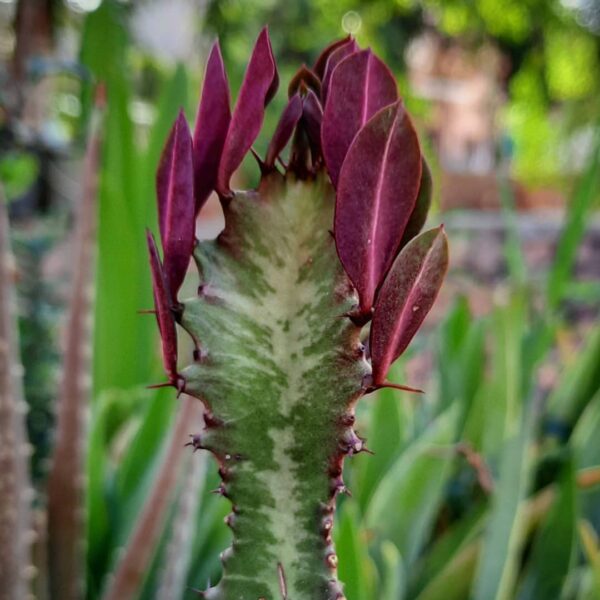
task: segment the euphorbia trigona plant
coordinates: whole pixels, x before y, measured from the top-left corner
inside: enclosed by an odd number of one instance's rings
[[[162,261],[152,236],[148,235],[155,302],[168,384],[199,398],[206,407],[204,431],[193,436],[191,445],[213,452],[219,464],[222,483],[219,490],[234,506],[227,523],[234,533],[231,547],[222,555],[224,571],[220,583],[203,593],[207,599],[273,599],[311,600],[344,598],[336,575],[337,560],[331,538],[336,495],[345,490],[341,470],[345,456],[364,451],[364,441],[353,431],[355,403],[364,395],[384,386],[401,387],[386,380],[390,364],[404,351],[433,304],[447,267],[447,241],[442,227],[420,234],[430,202],[431,181],[414,128],[398,95],[394,78],[380,59],[348,37],[325,48],[312,69],[302,66],[289,85],[289,98],[263,160],[255,154],[262,174],[257,190],[233,191],[230,181],[261,130],[265,107],[278,89],[278,76],[266,28],[256,42],[235,107],[231,113],[227,80],[218,44],[211,49],[193,137],[182,113],[173,126],[157,172],[157,189]],[[215,241],[195,242],[194,218],[213,190],[219,195],[225,216],[225,228]],[[176,322],[190,335],[196,347],[190,366],[179,368],[177,358]],[[192,255],[200,275],[197,296],[181,301],[177,296]],[[280,156],[291,139],[287,164]]]

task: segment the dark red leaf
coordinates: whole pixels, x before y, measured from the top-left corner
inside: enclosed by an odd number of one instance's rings
[[[384,384],[390,366],[405,350],[425,318],[433,304],[440,288],[448,266],[448,245],[443,226],[425,232],[410,241],[396,258],[380,290],[375,305],[370,334],[370,346],[373,371],[373,381],[375,386]]]
[[[306,65],[303,65],[296,73],[290,82],[288,89],[288,97],[290,98],[303,89],[312,89],[316,94],[320,96],[321,90],[321,82],[314,72],[309,69]]]
[[[194,177],[196,214],[199,212],[216,185],[219,165],[231,118],[229,87],[218,41],[213,44],[207,63],[200,104],[199,104],[193,141],[194,149]]]
[[[355,40],[351,38],[344,44],[335,49],[329,56],[327,60],[323,76],[322,83],[321,100],[325,103],[333,72],[340,62],[347,57],[361,50]]]
[[[283,150],[289,141],[298,122],[302,116],[303,104],[302,100],[299,94],[295,94],[290,99],[283,112],[268,148],[265,161],[265,167],[269,169],[273,167],[276,159]]]
[[[331,53],[341,46],[348,43],[352,39],[350,35],[339,40],[334,41],[323,50],[315,62],[313,69],[314,73],[322,80],[324,74],[327,61]]]
[[[157,320],[161,337],[162,353],[164,367],[169,377],[170,384],[177,382],[177,339],[175,322],[171,310],[171,302],[164,272],[154,238],[151,233],[147,230],[147,239],[153,284],[153,291]]]
[[[157,171],[156,182],[159,216],[159,226],[164,255],[164,267],[171,295],[175,298],[185,276],[193,248],[195,236],[195,210],[193,156],[192,141],[188,125],[182,110],[173,126],[161,157]]]
[[[350,279],[359,293],[362,314],[368,315],[373,304],[376,292],[396,254],[407,223],[415,205],[421,177],[421,155],[417,134],[400,100],[380,111],[368,121],[355,138],[349,150],[341,171],[337,193],[334,227],[336,245],[339,257]]]
[[[267,28],[264,28],[259,35],[247,68],[230,124],[223,150],[219,167],[217,186],[219,193],[226,196],[230,193],[229,184],[231,176],[240,165],[244,157],[251,147],[259,133],[264,117],[264,109],[276,91],[278,83],[278,76],[269,38]]]
[[[400,248],[404,247],[407,243],[419,233],[423,227],[426,221],[428,212],[431,204],[432,194],[432,177],[430,169],[424,158],[422,156],[422,172],[419,190],[415,206],[407,224],[400,244]]]
[[[341,166],[354,137],[369,118],[382,108],[396,102],[398,97],[396,83],[391,73],[384,63],[368,49],[350,55],[340,62],[333,72],[324,111],[322,133],[322,144],[325,161],[332,183],[337,186]]]
[[[321,156],[321,128],[323,113],[322,107],[315,93],[310,89],[303,100],[302,123],[307,135],[311,147],[311,151],[313,155],[313,162],[316,158]]]

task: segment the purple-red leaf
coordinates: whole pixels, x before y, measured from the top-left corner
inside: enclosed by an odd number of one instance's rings
[[[194,151],[194,170],[195,202],[196,214],[199,212],[216,185],[220,160],[231,119],[229,86],[218,41],[213,44],[207,63],[200,104],[199,104],[193,141]]]
[[[229,127],[220,162],[217,183],[217,189],[220,194],[228,195],[230,191],[229,184],[231,176],[240,165],[244,157],[251,147],[259,133],[264,117],[264,109],[276,91],[278,83],[278,77],[267,28],[263,28],[258,38],[248,65]]]
[[[337,252],[347,274],[359,293],[361,312],[367,316],[373,304],[376,292],[396,254],[407,223],[415,205],[421,177],[421,154],[416,133],[402,103],[398,102],[383,109],[370,119],[353,141],[341,170],[336,198],[334,229]]]
[[[283,150],[289,141],[298,122],[302,116],[303,106],[302,99],[298,93],[291,97],[282,114],[268,148],[265,161],[265,167],[272,169],[276,159]]]
[[[370,345],[374,386],[383,384],[390,366],[405,350],[419,328],[433,304],[441,286],[448,264],[448,245],[443,226],[422,233],[406,245],[394,262],[380,290],[375,306],[370,335]]]
[[[314,64],[313,69],[314,72],[322,81],[327,61],[331,53],[341,46],[346,44],[353,39],[351,37],[349,34],[347,37],[335,41],[328,45],[320,54]]]
[[[185,276],[194,245],[195,221],[194,178],[192,141],[188,125],[184,115],[181,110],[173,126],[161,157],[157,172],[156,183],[159,214],[159,226],[164,255],[164,268],[171,295],[175,298]]]
[[[332,183],[337,186],[340,170],[347,152],[355,136],[368,119],[382,108],[396,102],[398,97],[396,83],[391,73],[385,64],[368,49],[350,55],[340,62],[332,73],[324,111],[322,133],[322,144],[325,161]]]
[[[320,96],[321,90],[321,81],[314,72],[309,69],[306,65],[303,65],[296,73],[288,85],[288,98],[290,98],[299,91],[303,93],[304,90],[312,89],[316,94]]]
[[[170,297],[164,272],[154,238],[149,230],[147,233],[147,239],[153,284],[153,291],[157,321],[161,337],[163,363],[171,384],[177,382],[177,342],[175,322],[171,310],[171,304]]]
[[[321,128],[323,113],[322,107],[316,95],[312,90],[309,90],[303,100],[302,124],[306,132],[310,145],[313,156],[313,161],[321,155]]]
[[[407,224],[399,248],[403,247],[421,231],[426,221],[428,212],[431,204],[432,194],[432,177],[430,169],[424,158],[422,156],[422,172],[419,190],[415,206]]]
[[[325,103],[333,72],[340,62],[347,57],[361,50],[354,39],[350,38],[346,43],[334,49],[328,57],[325,67],[322,80],[322,86],[321,97],[324,103]]]

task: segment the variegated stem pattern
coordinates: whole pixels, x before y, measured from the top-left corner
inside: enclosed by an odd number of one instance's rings
[[[195,440],[199,446],[211,450],[219,460],[223,494],[231,501],[234,509],[226,520],[234,535],[232,546],[223,555],[224,573],[219,585],[204,593],[208,599],[258,599],[331,600],[344,597],[335,576],[337,560],[331,539],[335,495],[344,489],[341,472],[343,456],[362,450],[362,442],[353,431],[353,406],[363,392],[363,379],[371,372],[360,339],[360,328],[343,316],[358,300],[339,262],[330,230],[333,217],[333,189],[325,179],[307,182],[275,173],[263,179],[258,191],[236,193],[225,208],[226,228],[217,240],[199,243],[194,254],[202,283],[197,297],[183,303],[181,323],[202,349],[193,365],[181,371],[187,392],[199,396],[207,405],[206,430]]]

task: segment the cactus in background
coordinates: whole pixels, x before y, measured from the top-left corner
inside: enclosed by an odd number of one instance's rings
[[[229,182],[260,132],[265,108],[278,88],[278,76],[266,28],[256,42],[234,110],[230,110],[228,84],[218,44],[211,49],[193,137],[182,114],[177,118],[165,147],[156,176],[162,260],[151,233],[148,239],[156,311],[168,384],[199,398],[205,404],[205,430],[192,437],[191,446],[212,451],[219,464],[222,481],[219,491],[234,507],[226,522],[234,533],[231,547],[223,555],[224,574],[218,585],[202,593],[206,599],[343,599],[342,587],[336,578],[337,559],[331,539],[336,494],[346,491],[342,477],[343,458],[365,450],[364,442],[353,429],[355,403],[364,395],[386,386],[408,388],[386,380],[389,365],[404,351],[433,304],[448,265],[447,240],[442,227],[419,234],[429,206],[431,182],[412,123],[400,99],[390,70],[369,50],[361,50],[350,37],[325,48],[312,69],[303,66],[289,84],[289,98],[263,160],[254,153],[262,174],[257,190],[233,191]],[[194,219],[213,190],[219,194],[225,217],[225,229],[214,241],[194,242]],[[189,300],[176,298],[193,255],[200,276],[197,295]],[[176,322],[192,337],[195,347],[190,366],[178,366]],[[280,156],[291,140],[289,158],[286,163]]]

